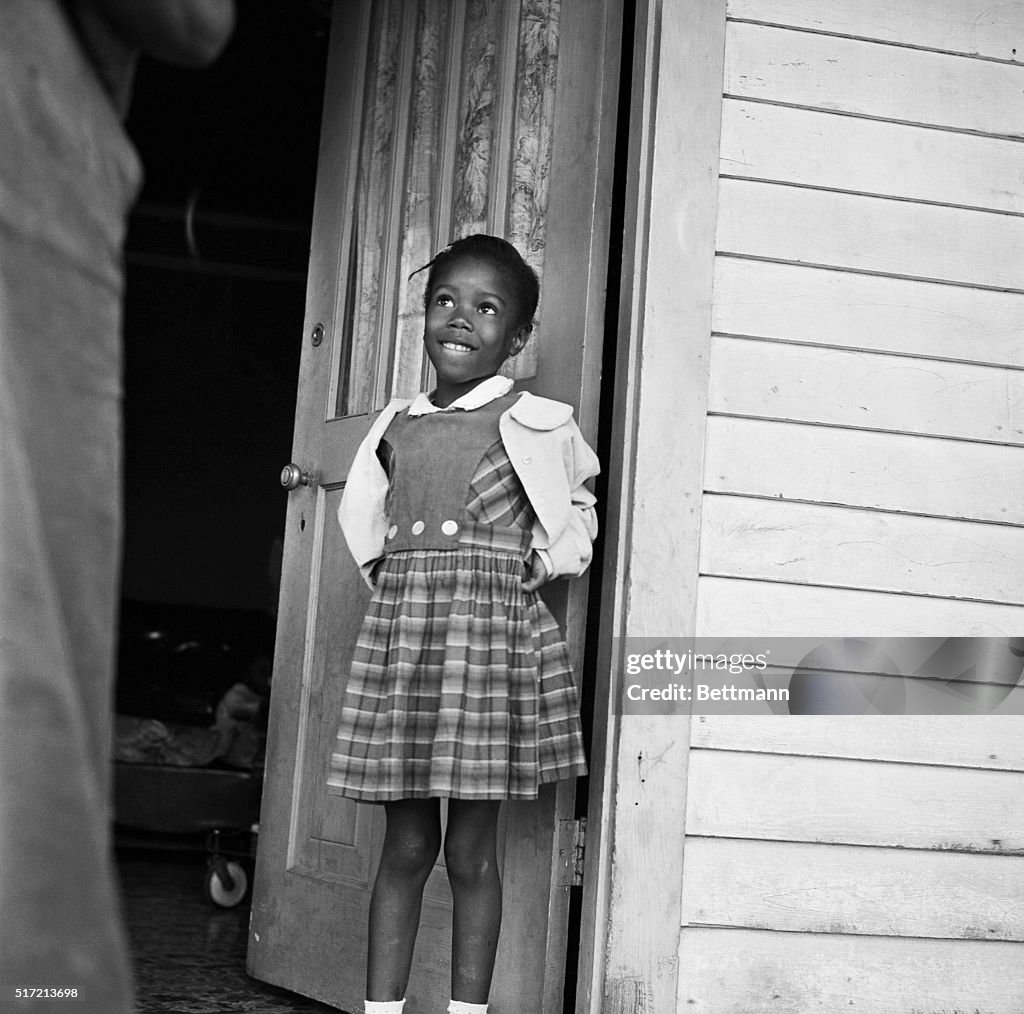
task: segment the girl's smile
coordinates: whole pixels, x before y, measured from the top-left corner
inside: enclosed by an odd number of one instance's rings
[[[466,255],[438,271],[427,302],[424,337],[427,354],[437,374],[437,386],[434,398],[436,404],[445,407],[484,380],[497,374],[505,360],[521,350],[529,333],[529,325],[522,322],[515,293],[498,268],[489,260]]]

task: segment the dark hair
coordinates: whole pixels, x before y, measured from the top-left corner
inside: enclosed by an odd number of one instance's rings
[[[424,301],[428,305],[438,269],[463,257],[471,256],[492,261],[507,278],[514,291],[518,312],[517,327],[524,325],[531,329],[539,300],[539,279],[533,268],[526,263],[516,248],[504,239],[486,234],[473,234],[454,241],[410,277],[429,268]]]

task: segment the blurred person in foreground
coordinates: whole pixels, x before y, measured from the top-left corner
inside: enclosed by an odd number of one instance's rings
[[[75,1010],[116,1014],[133,1009],[131,979],[110,846],[110,752],[114,656],[121,540],[121,363],[122,245],[127,213],[141,182],[139,161],[121,126],[139,53],[182,66],[201,67],[215,59],[234,30],[234,0],[3,0],[0,4],[0,914],[0,1010],[69,1011],[68,1000],[15,1000],[17,987],[77,988]]]

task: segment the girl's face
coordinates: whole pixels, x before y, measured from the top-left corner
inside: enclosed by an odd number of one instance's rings
[[[529,327],[518,323],[520,311],[514,292],[495,265],[488,260],[467,255],[445,265],[437,271],[427,302],[424,337],[427,354],[437,374],[436,404],[445,407],[484,380],[497,374],[504,361],[521,350],[529,333]]]

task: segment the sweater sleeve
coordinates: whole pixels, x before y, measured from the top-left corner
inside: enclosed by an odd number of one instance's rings
[[[552,578],[581,576],[592,561],[592,544],[597,534],[596,498],[587,483],[599,474],[600,468],[597,456],[584,439],[575,421],[571,420],[566,424],[570,429],[570,436],[563,450],[563,458],[570,490],[571,508],[566,526],[562,533],[545,548],[536,549]]]
[[[337,517],[350,551],[368,586],[373,588],[372,570],[382,555],[388,526],[387,501],[389,485],[388,478],[377,452],[387,426],[398,410],[409,403],[404,401],[394,401],[384,410],[358,448],[349,472],[338,509]]]

